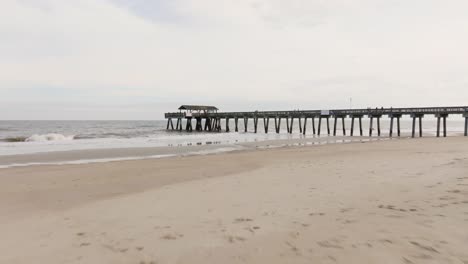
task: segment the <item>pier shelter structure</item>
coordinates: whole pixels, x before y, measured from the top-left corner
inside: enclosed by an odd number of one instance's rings
[[[175,130],[179,130],[179,131],[183,129],[183,119],[186,119],[186,123],[185,130],[188,131],[193,131],[192,122],[192,118],[195,118],[197,122],[196,121],[195,131],[202,131],[202,120],[201,120],[203,116],[209,116],[218,112],[218,108],[214,106],[196,105],[183,105],[178,108],[179,112],[176,116],[177,121]],[[172,122],[172,118],[169,118],[167,125],[168,130],[170,126],[173,131],[174,127]],[[207,130],[208,123],[204,129]],[[207,120],[210,119],[208,122],[212,119],[208,118]]]
[[[269,133],[270,118],[274,120],[275,132],[280,133],[281,121],[286,120],[287,133],[293,133],[293,128],[294,120],[298,120],[299,133],[306,134],[308,120],[310,120],[313,135],[320,135],[322,132],[322,121],[324,121],[327,128],[327,134],[330,135],[331,131],[329,119],[334,119],[333,126],[333,135],[336,136],[338,120],[340,120],[343,133],[346,136],[345,118],[351,118],[351,124],[349,135],[354,137],[356,121],[359,128],[358,132],[360,136],[364,135],[363,131],[362,118],[369,117],[369,136],[373,136],[374,130],[377,132],[377,136],[381,136],[381,118],[386,116],[390,119],[389,136],[392,137],[396,131],[398,138],[401,134],[400,123],[400,119],[405,116],[412,118],[412,131],[411,136],[415,137],[417,131],[419,138],[423,136],[422,120],[424,116],[433,115],[437,120],[437,126],[436,137],[447,136],[447,122],[446,120],[449,115],[460,115],[465,119],[464,126],[464,136],[468,136],[468,106],[430,107],[386,108],[348,109],[326,110],[307,110],[273,111],[229,112],[218,112],[218,108],[213,106],[204,106],[184,105],[179,108],[179,112],[167,113],[165,115],[168,130],[183,130],[183,121],[186,121],[185,130],[191,132],[193,119],[196,119],[195,131],[222,131],[221,121],[224,120],[225,128],[226,133],[230,131],[230,120],[234,120],[234,131],[239,132],[239,119],[243,121],[244,132],[248,131],[249,120],[253,120],[253,132],[257,133],[259,120],[263,120],[263,128],[265,133]],[[173,119],[178,120],[174,129]],[[418,132],[416,129],[416,124],[418,124]],[[316,128],[316,119],[318,123]]]

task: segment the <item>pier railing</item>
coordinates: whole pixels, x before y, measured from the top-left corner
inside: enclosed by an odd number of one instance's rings
[[[453,107],[424,107],[402,108],[378,108],[356,109],[348,109],[326,110],[330,116],[357,115],[383,115],[400,114],[404,115],[423,114],[461,114],[468,113],[468,106],[457,106]],[[288,116],[301,117],[315,117],[328,115],[323,113],[324,110],[293,110],[289,111],[261,111],[239,112],[200,113],[191,113],[191,117],[197,117],[232,118],[251,117],[249,118],[258,117],[284,117]],[[175,112],[171,113],[166,113],[164,118],[187,118],[186,114],[182,112]]]

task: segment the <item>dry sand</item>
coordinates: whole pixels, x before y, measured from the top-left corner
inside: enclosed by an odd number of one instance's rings
[[[400,263],[468,263],[468,138],[400,140],[250,151],[214,155],[80,165],[36,166],[0,170],[0,263],[136,263]]]

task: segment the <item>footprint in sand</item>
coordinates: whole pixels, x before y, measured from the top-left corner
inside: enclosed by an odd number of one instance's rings
[[[328,241],[320,241],[316,243],[321,247],[328,248],[340,249],[343,249],[343,247],[337,244],[334,244]]]
[[[298,248],[294,245],[291,243],[287,241],[284,243],[289,247],[291,251],[295,253],[296,255],[300,255],[300,251],[299,248]]]
[[[324,213],[310,213],[309,216],[323,216],[326,214]]]
[[[161,239],[168,240],[175,240],[179,238],[181,238],[184,236],[181,234],[174,233],[176,234],[167,234],[161,237]]]
[[[247,222],[249,222],[254,221],[252,219],[248,218],[237,218],[233,221],[236,223]]]
[[[229,243],[242,242],[246,241],[246,238],[238,236],[234,236],[230,235],[225,237],[227,238],[225,239],[227,239]]]
[[[424,245],[421,244],[415,241],[410,241],[410,245],[411,244],[423,250],[435,253],[439,253],[439,251],[438,251],[434,248],[430,246]]]

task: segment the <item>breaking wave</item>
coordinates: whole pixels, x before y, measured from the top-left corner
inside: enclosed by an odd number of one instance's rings
[[[32,135],[32,136],[25,139],[24,142],[37,142],[56,141],[67,141],[74,140],[74,135],[67,136],[65,135],[53,133],[49,133],[51,134],[47,134],[37,135],[39,134]]]

